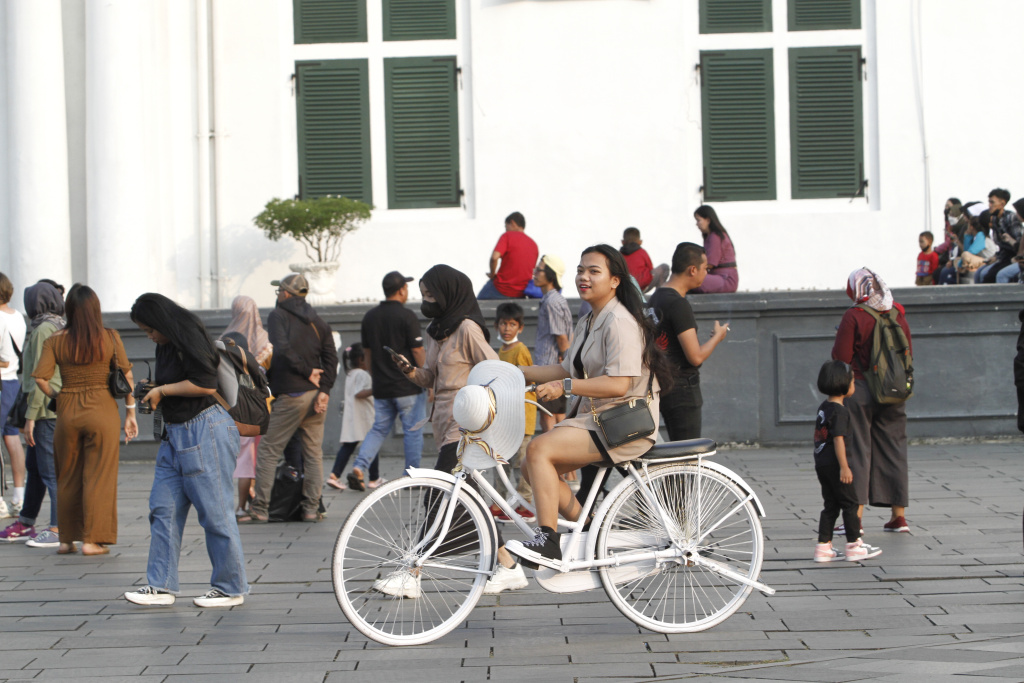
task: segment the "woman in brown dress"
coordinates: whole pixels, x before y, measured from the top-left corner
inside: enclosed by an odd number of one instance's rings
[[[124,371],[128,381],[132,383],[131,365],[117,331],[104,328],[99,301],[94,291],[87,286],[76,284],[69,291],[66,300],[67,327],[45,341],[40,359],[32,375],[43,393],[57,400],[57,417],[54,441],[58,492],[59,554],[76,553],[75,541],[81,541],[83,555],[109,554],[109,545],[117,542],[117,483],[121,426],[118,409],[109,389],[108,380],[114,361]],[[126,442],[138,434],[134,397],[125,398],[127,411],[124,427]],[[59,366],[63,383],[57,394],[48,382],[54,374],[55,366]]]

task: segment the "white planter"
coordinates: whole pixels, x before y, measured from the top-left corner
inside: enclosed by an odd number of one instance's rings
[[[336,284],[335,276],[340,264],[336,262],[307,262],[305,263],[290,264],[290,269],[294,272],[303,274],[306,278],[309,285],[309,291],[306,298],[309,303],[314,306],[333,304],[337,303],[338,299],[335,288]]]

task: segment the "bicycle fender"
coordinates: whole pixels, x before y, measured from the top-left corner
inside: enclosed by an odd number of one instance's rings
[[[486,513],[485,517],[489,520],[489,524],[492,543],[495,548],[494,558],[496,567],[497,559],[497,527],[493,516],[489,511],[489,506],[477,490],[467,484],[461,489],[477,502]],[[432,469],[411,467],[406,470],[411,479],[435,479],[454,485],[456,481],[456,475]]]
[[[759,499],[753,489],[744,479],[734,472],[726,467],[716,462],[709,462],[705,461],[700,465],[717,472],[730,479],[751,496],[760,517],[765,518],[766,514],[765,510]]]
[[[751,497],[759,516],[763,518],[766,517],[766,512],[758,497],[749,484],[733,471],[724,466],[712,461],[703,460],[699,466],[715,471],[732,481]],[[632,483],[632,477],[624,477],[605,497],[601,504],[594,514],[594,518],[591,524],[591,529],[600,529],[608,509],[623,489]],[[596,556],[597,533],[589,533],[586,542],[587,556],[592,558]],[[693,463],[694,468],[698,465]]]

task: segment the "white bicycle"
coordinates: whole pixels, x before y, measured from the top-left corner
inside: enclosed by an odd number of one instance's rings
[[[534,573],[535,580],[550,593],[573,593],[603,587],[613,605],[637,625],[659,633],[697,632],[713,627],[732,615],[755,588],[770,596],[775,591],[759,580],[765,543],[759,518],[766,514],[754,491],[740,476],[709,459],[718,447],[712,439],[698,439],[656,445],[640,459],[622,464],[626,477],[603,499],[586,531],[582,522],[560,520],[563,556],[559,570],[542,568]],[[478,468],[467,466],[456,475],[431,469],[409,468],[409,476],[387,483],[361,501],[349,515],[337,537],[332,562],[333,587],[341,609],[352,624],[366,637],[387,645],[418,645],[441,638],[465,621],[477,603],[497,561],[497,530],[485,497],[499,506],[528,539],[535,533],[515,511],[517,505],[535,509],[515,493],[505,501]],[[601,468],[578,519],[586,521],[610,468]],[[503,466],[496,470],[507,490],[514,491]]]

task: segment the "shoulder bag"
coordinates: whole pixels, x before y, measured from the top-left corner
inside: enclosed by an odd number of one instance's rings
[[[655,432],[656,428],[649,406],[653,399],[652,391],[654,375],[652,370],[650,375],[645,399],[633,398],[626,402],[615,406],[599,414],[595,410],[593,399],[591,399],[591,411],[596,423],[601,430],[608,445],[612,449],[649,436]]]
[[[120,367],[118,363],[117,343],[112,332],[109,334],[113,347],[113,354],[111,359],[110,372],[108,378],[108,387],[111,394],[115,399],[125,398],[132,393],[132,386],[128,381],[124,372]]]

